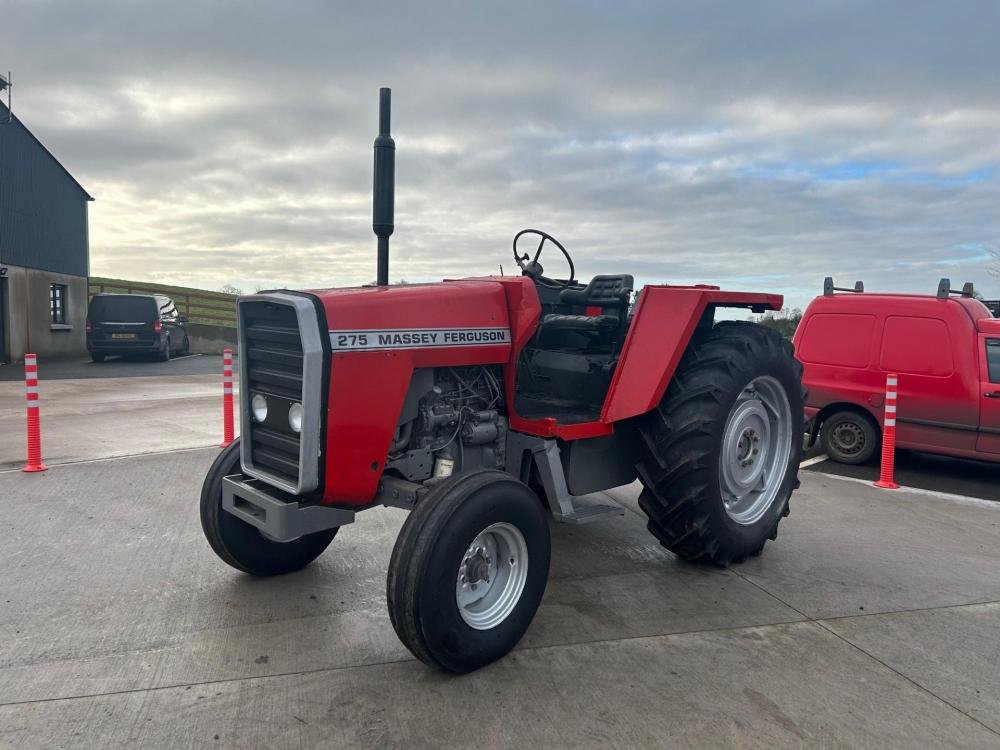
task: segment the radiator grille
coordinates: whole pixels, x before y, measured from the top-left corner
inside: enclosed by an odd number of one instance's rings
[[[268,401],[267,419],[262,423],[250,419],[244,432],[250,439],[250,456],[254,467],[271,473],[293,485],[298,484],[300,475],[300,436],[289,428],[287,414],[291,404],[303,401],[303,384],[304,362],[302,340],[295,308],[288,305],[266,301],[254,300],[240,303],[241,354],[246,380],[241,390],[249,406],[255,394],[263,395]],[[244,415],[252,414],[250,409],[244,408]]]

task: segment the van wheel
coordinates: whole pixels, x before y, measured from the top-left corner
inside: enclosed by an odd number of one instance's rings
[[[871,419],[855,411],[846,410],[835,413],[824,420],[821,432],[821,445],[825,453],[832,459],[838,462],[848,464],[863,464],[869,462],[877,451],[880,441],[878,429]]]
[[[225,476],[241,473],[240,458],[240,442],[238,438],[221,452],[209,470],[203,485],[200,501],[200,516],[204,535],[215,553],[226,563],[236,569],[257,576],[274,576],[299,570],[313,561],[329,546],[337,532],[337,528],[312,533],[288,542],[278,542],[266,538],[254,527],[222,509],[222,481]]]
[[[167,337],[162,348],[157,356],[158,360],[162,362],[166,362],[170,360],[171,355],[170,346],[170,342],[169,337]]]
[[[724,566],[760,554],[767,540],[776,538],[779,521],[788,514],[790,495],[798,486],[797,472],[802,449],[803,411],[802,365],[794,358],[791,344],[774,331],[753,323],[723,322],[690,344],[658,408],[637,419],[641,456],[636,469],[644,487],[638,503],[648,517],[647,529],[669,550],[684,560]]]
[[[95,352],[90,355],[93,362],[96,363],[103,363],[106,358],[105,354]]]

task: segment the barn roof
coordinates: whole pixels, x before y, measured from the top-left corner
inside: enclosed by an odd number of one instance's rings
[[[17,123],[23,130],[39,147],[62,171],[83,194],[87,201],[94,201],[94,199],[87,191],[66,168],[38,138],[24,124],[17,116],[10,113],[11,121],[9,124]],[[0,121],[6,121],[8,116],[9,111],[3,103],[0,103]]]

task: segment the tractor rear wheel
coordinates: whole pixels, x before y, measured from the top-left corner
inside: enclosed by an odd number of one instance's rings
[[[649,519],[647,526],[666,548],[686,560],[725,566],[759,554],[767,540],[776,538],[779,520],[788,514],[790,494],[798,486],[797,473],[802,451],[803,419],[802,367],[795,358],[791,344],[771,329],[753,323],[723,322],[689,346],[658,408],[639,419],[641,456],[637,469],[644,488],[638,503]]]
[[[266,538],[254,527],[226,511],[222,507],[222,477],[240,473],[240,442],[238,438],[221,452],[210,468],[203,485],[200,501],[200,513],[203,532],[213,550],[225,562],[237,570],[261,577],[279,575],[299,570],[315,560],[330,544],[337,532],[337,528],[313,533],[288,542],[279,542]]]
[[[392,552],[387,580],[387,598],[390,620],[401,641],[422,662],[457,674],[472,671],[504,656],[518,643],[534,617],[547,583],[550,554],[550,540],[547,516],[537,496],[526,486],[502,471],[481,470],[455,476],[434,487],[417,505],[404,524]]]

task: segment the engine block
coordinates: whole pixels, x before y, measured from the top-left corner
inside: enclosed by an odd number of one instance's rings
[[[403,414],[393,439],[386,470],[397,474],[407,480],[420,482],[448,477],[452,474],[478,468],[503,468],[505,464],[505,448],[507,424],[501,374],[498,368],[483,366],[423,369],[415,372]]]

